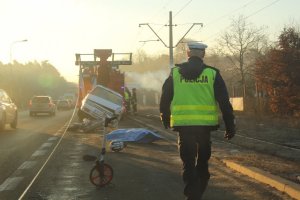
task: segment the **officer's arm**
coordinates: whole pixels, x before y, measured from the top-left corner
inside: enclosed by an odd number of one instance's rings
[[[170,108],[171,102],[173,98],[173,81],[171,76],[170,75],[163,85],[162,89],[162,93],[160,101],[160,114],[161,120],[163,124],[166,129],[170,128],[170,117],[171,113]]]
[[[216,74],[214,86],[215,97],[218,103],[223,116],[223,118],[225,125],[226,128],[226,132],[235,133],[235,127],[233,110],[232,106],[229,100],[229,97],[225,82],[224,81],[219,72],[216,73]]]
[[[170,115],[170,107],[173,97],[173,80],[171,76],[169,76],[164,83],[162,89],[162,93],[160,101],[160,113],[162,113],[166,115]]]

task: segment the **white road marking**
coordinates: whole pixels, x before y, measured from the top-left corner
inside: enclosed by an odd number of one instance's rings
[[[32,155],[32,157],[42,156],[46,154],[48,151],[46,150],[39,150],[35,151]]]
[[[65,188],[62,190],[67,191],[77,191],[79,189],[75,187],[70,187],[72,188]]]
[[[20,196],[18,199],[18,200],[22,200],[23,198],[31,187],[37,178],[45,167],[46,165],[49,161],[52,156],[55,152],[57,148],[61,142],[65,135],[67,131],[67,129],[65,129],[65,130],[57,143],[54,148],[50,153],[48,157],[40,169],[37,173],[33,178],[27,187],[24,191]],[[67,126],[68,128],[75,114],[76,109],[74,109],[71,119],[69,120],[67,124],[68,124]]]
[[[8,190],[14,190],[17,186],[23,179],[23,177],[14,177],[12,178],[7,178],[0,186],[0,192]]]
[[[82,156],[80,155],[73,155],[69,156],[70,159],[79,160],[83,159],[82,158]]]
[[[49,141],[53,141],[58,139],[58,137],[51,137],[47,140]]]
[[[17,169],[29,169],[33,167],[37,162],[38,161],[26,161]]]
[[[76,167],[80,166],[81,163],[71,163],[71,167]]]
[[[63,185],[64,186],[73,184],[73,180],[71,179],[67,180],[61,180],[56,183],[58,185]]]
[[[48,148],[46,147],[50,147],[54,144],[52,143],[47,143],[49,142],[42,144],[40,148],[38,149]]]
[[[76,176],[68,175],[64,175],[66,176],[62,176],[61,178],[65,178],[68,179],[72,178],[76,178]]]

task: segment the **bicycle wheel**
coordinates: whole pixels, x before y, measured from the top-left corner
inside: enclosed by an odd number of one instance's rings
[[[93,184],[98,187],[103,187],[111,182],[111,181],[113,177],[113,170],[111,166],[105,163],[101,165],[103,166],[97,165],[96,165],[91,169],[89,178],[92,184]],[[101,170],[103,170],[103,173],[101,173]]]

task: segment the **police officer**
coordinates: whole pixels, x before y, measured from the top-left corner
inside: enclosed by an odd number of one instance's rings
[[[124,92],[124,96],[126,107],[126,112],[129,113],[130,113],[131,109],[130,107],[131,95],[130,91],[126,86]]]
[[[162,94],[160,102],[160,107],[161,119],[165,128],[171,128],[175,131],[179,132],[179,151],[181,159],[183,163],[183,170],[182,177],[185,184],[184,193],[188,200],[200,200],[207,186],[210,175],[208,168],[208,162],[211,156],[211,147],[210,132],[218,128],[218,105],[222,113],[226,129],[224,136],[228,140],[235,136],[235,128],[233,110],[229,98],[225,83],[219,72],[219,70],[203,63],[205,52],[207,45],[199,42],[189,42],[187,51],[188,61],[177,65],[171,71],[170,75],[165,81],[162,88]]]
[[[137,99],[136,88],[134,88],[132,89],[131,102],[133,113],[134,114],[138,113],[137,112]]]

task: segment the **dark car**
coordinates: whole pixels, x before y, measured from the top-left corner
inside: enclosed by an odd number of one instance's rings
[[[67,100],[59,100],[57,103],[57,109],[60,110],[69,110],[71,107],[70,102]]]
[[[11,128],[15,128],[17,127],[18,117],[18,112],[17,107],[13,102],[8,95],[4,90],[0,89],[0,131],[4,129],[6,124],[10,124]]]
[[[53,101],[51,97],[49,96],[35,96],[30,100],[29,107],[29,112],[30,116],[34,116],[39,113],[47,113],[50,115],[54,116],[56,113],[56,106]]]

